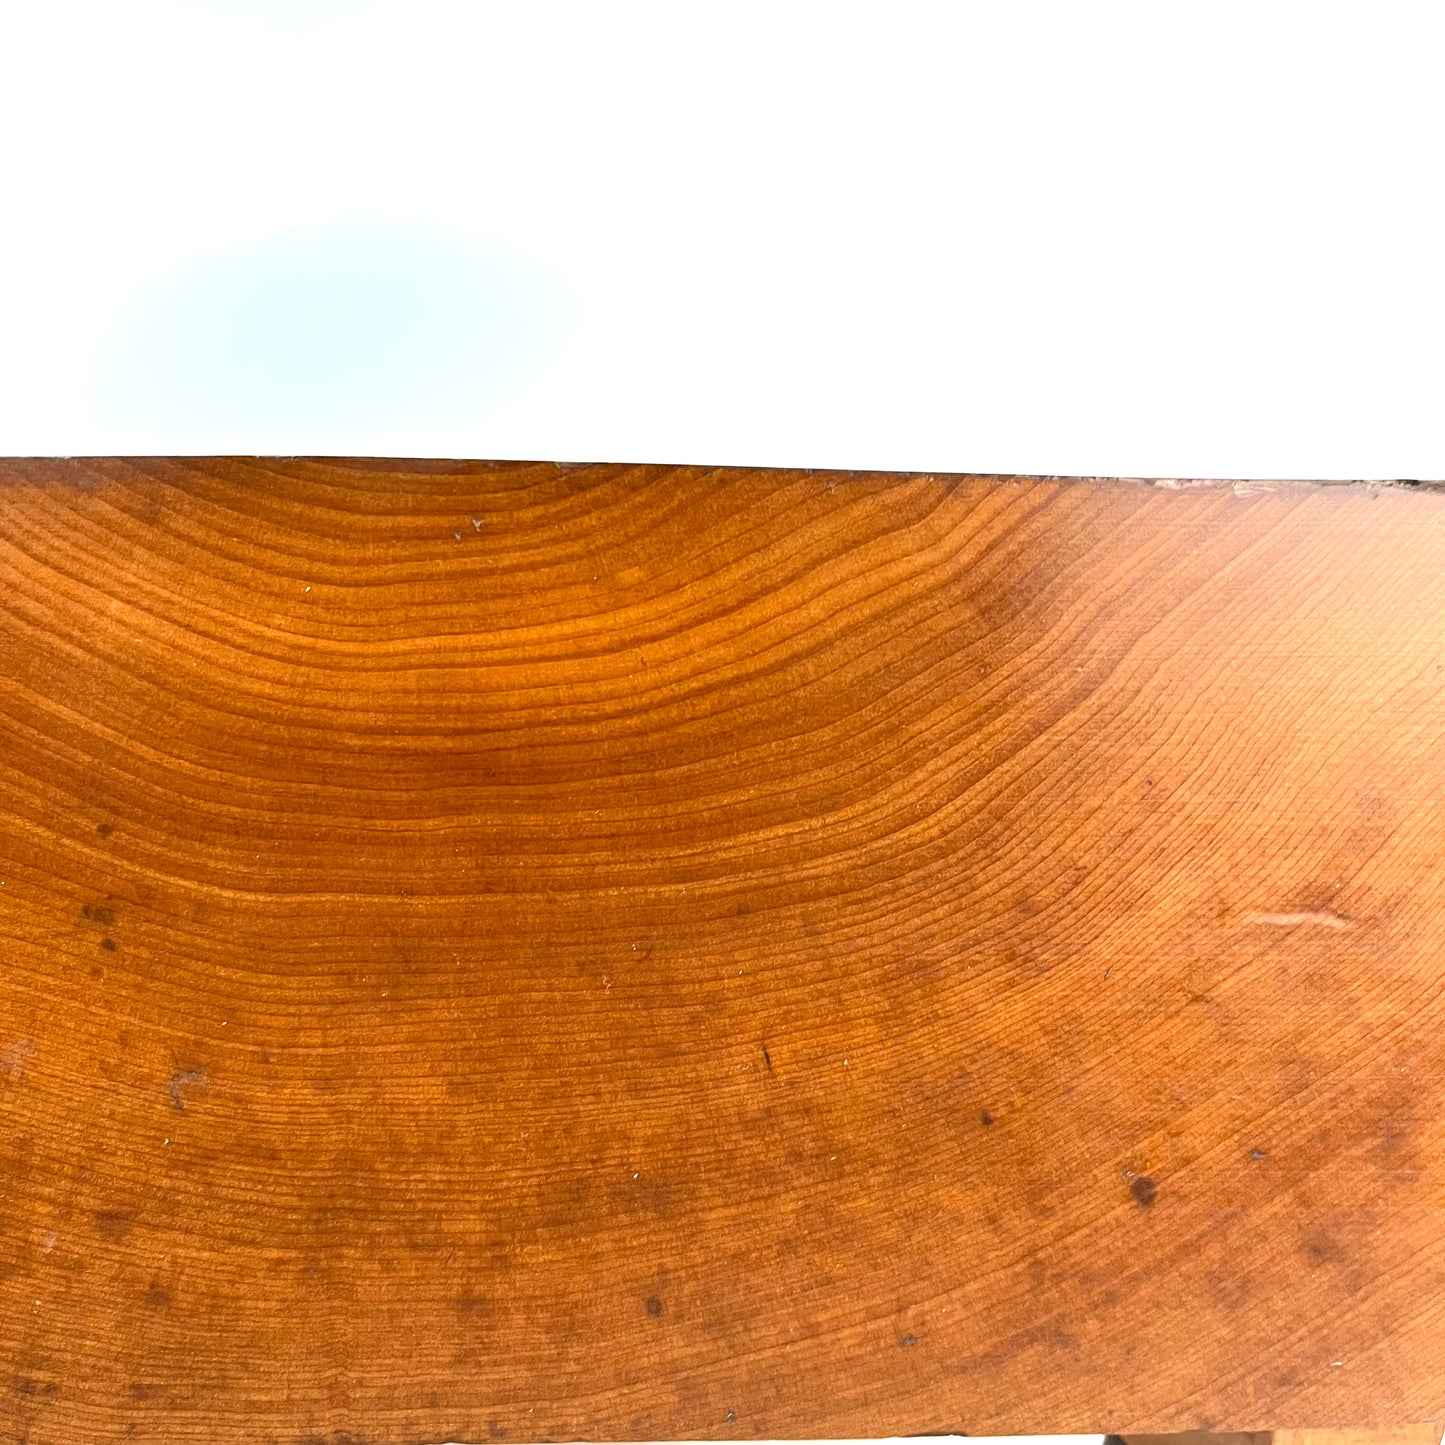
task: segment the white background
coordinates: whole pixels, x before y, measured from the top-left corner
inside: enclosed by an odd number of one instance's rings
[[[1445,236],[1445,7],[1381,3],[883,3],[483,3],[479,0],[0,1],[0,454],[193,451],[362,453],[1219,477],[1445,477]]]

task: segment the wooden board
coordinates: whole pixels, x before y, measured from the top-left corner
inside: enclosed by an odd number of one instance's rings
[[[388,1442],[1398,1425],[1445,1418],[1445,496],[1390,487],[1247,487],[606,467],[290,461],[0,463],[0,1391],[8,1439],[41,1442]]]

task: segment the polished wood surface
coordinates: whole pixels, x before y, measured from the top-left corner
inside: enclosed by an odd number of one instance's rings
[[[1270,1445],[1441,1445],[1442,1430],[1438,1423],[1363,1431],[1310,1429],[1300,1430],[1284,1430],[1272,1432]]]
[[[1112,1435],[1105,1437],[1105,1445],[1441,1445],[1442,1431],[1437,1424],[1363,1430],[1339,1429],[1315,1429],[1250,1432],[1181,1432],[1177,1433]]]
[[[117,460],[0,463],[0,1417],[16,1442],[388,1442],[1405,1425],[1445,1416],[1445,496],[1408,488],[1238,486],[543,465]]]

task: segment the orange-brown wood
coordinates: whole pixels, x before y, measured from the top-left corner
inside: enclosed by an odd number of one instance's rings
[[[1401,1425],[1445,1416],[1445,495],[1387,487],[1223,486],[538,465],[119,460],[0,463],[0,1416],[16,1442],[385,1442]]]
[[[1239,1432],[1188,1431],[1154,1434],[1105,1435],[1104,1445],[1272,1445],[1275,1434],[1269,1431]],[[1376,1439],[1376,1431],[1320,1431],[1331,1438],[1310,1445],[1439,1445],[1438,1437],[1433,1441],[1415,1440]],[[1289,1445],[1304,1445],[1293,1441]],[[1382,1432],[1388,1436],[1395,1432]]]
[[[1439,1426],[1427,1424],[1376,1429],[1316,1429],[1246,1432],[1205,1432],[1201,1431],[1155,1434],[1134,1434],[1105,1436],[1106,1445],[1440,1445],[1442,1432]]]
[[[1441,1445],[1442,1429],[1436,1423],[1365,1431],[1315,1429],[1274,1431],[1272,1435],[1272,1445]]]

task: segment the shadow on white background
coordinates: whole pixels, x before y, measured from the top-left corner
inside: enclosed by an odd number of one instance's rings
[[[265,434],[363,435],[380,426],[417,437],[466,417],[481,424],[501,400],[524,385],[551,343],[557,319],[546,281],[521,264],[487,256],[480,248],[422,229],[351,224],[290,233],[180,264],[134,297],[104,342],[94,380],[93,415],[120,435],[207,439]]]
[[[1444,477],[1445,271],[1438,262],[1445,127],[1441,11],[1428,5],[975,3],[475,4],[462,0],[132,0],[55,0],[0,11],[6,82],[0,93],[0,452],[327,452],[1204,476]]]

